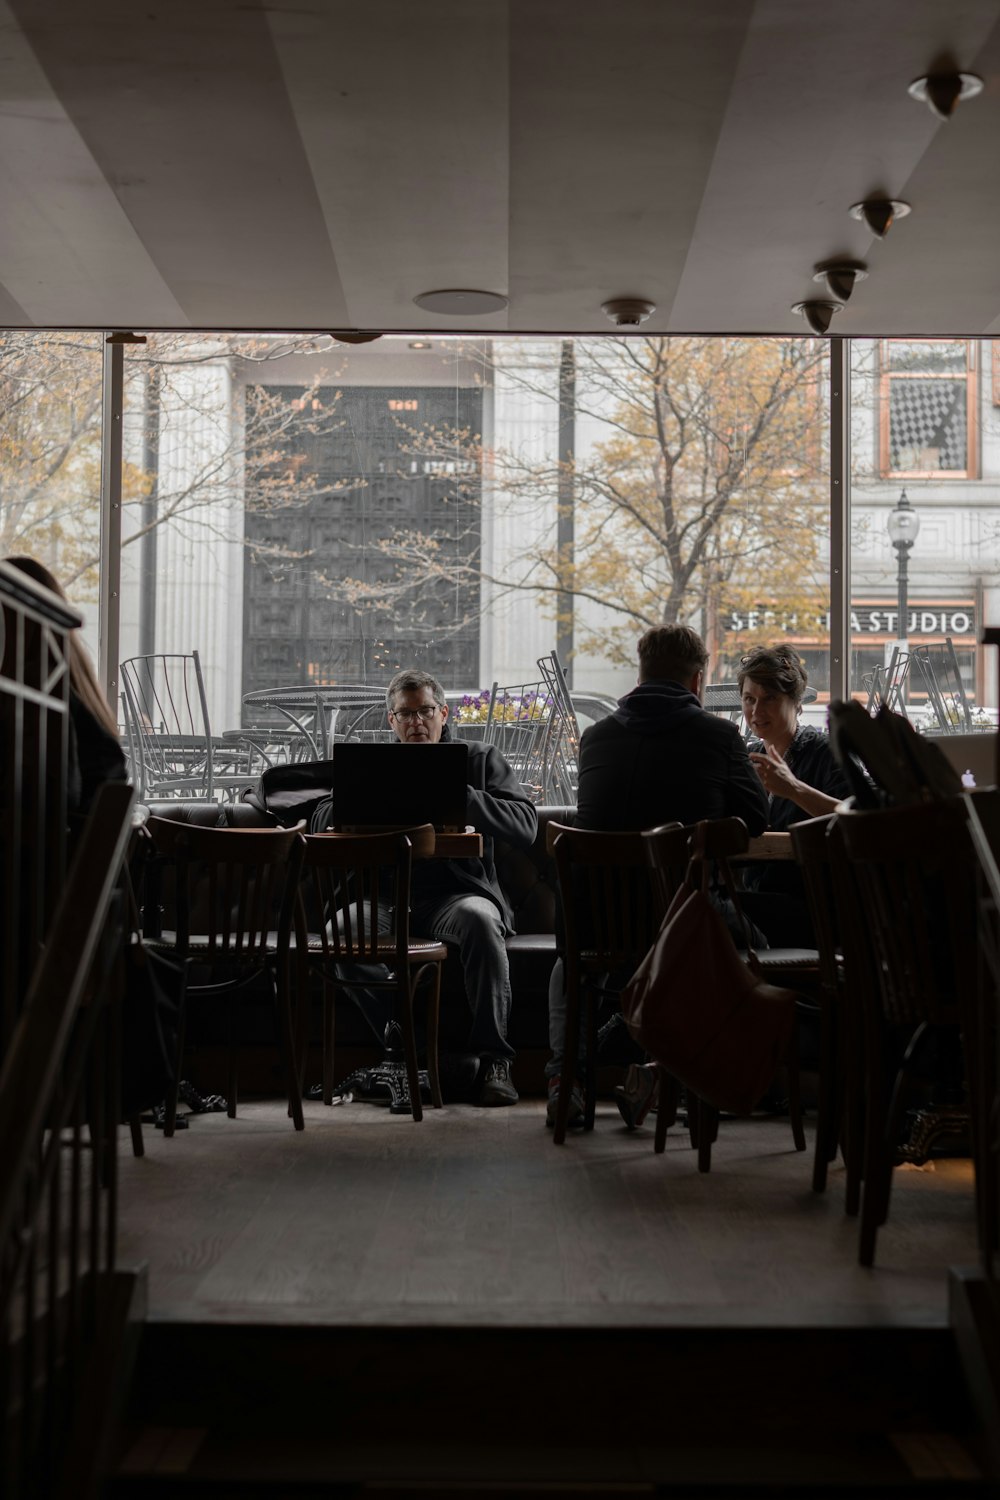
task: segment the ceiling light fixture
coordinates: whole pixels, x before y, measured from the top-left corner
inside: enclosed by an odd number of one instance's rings
[[[508,307],[508,298],[499,294],[483,290],[465,289],[445,289],[422,293],[412,299],[416,305],[426,311],[452,316],[470,316],[499,313]]]
[[[840,258],[816,266],[813,281],[825,283],[832,298],[845,304],[850,298],[857,282],[867,278],[868,273],[866,266],[860,262]]]
[[[351,345],[358,345],[372,342],[384,336],[381,331],[369,330],[330,330],[329,334],[334,340]]]
[[[818,335],[826,335],[834,313],[839,312],[843,306],[842,302],[822,300],[806,300],[792,305],[792,311],[804,317],[812,331]]]
[[[908,86],[908,93],[914,98],[927,104],[933,113],[942,120],[950,119],[958,102],[975,97],[983,90],[984,82],[980,76],[969,72],[950,71],[930,74],[914,79]]]
[[[617,328],[636,327],[647,321],[655,310],[655,304],[647,299],[632,297],[614,298],[602,304],[602,311]]]
[[[865,223],[873,234],[881,239],[885,237],[895,220],[908,216],[911,211],[911,205],[905,201],[885,198],[872,198],[851,206],[849,212],[852,217]]]
[[[408,347],[412,350],[421,351],[430,350],[433,346],[429,340],[418,340],[409,341]]]

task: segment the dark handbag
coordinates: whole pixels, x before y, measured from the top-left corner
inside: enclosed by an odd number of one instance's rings
[[[129,878],[128,883],[133,925],[124,956],[125,977],[122,1016],[122,1118],[126,1119],[163,1102],[173,1085],[177,1060],[178,1028],[186,984],[186,968],[146,946],[139,930],[138,914]]]
[[[751,948],[745,960],[738,951],[723,917],[712,903],[704,862],[694,859],[671,904],[652,947],[622,993],[621,1005],[631,1037],[683,1084],[707,1102],[734,1114],[750,1113],[769,1086],[778,1063],[786,1056],[795,1024],[795,993],[768,984],[760,977]]]

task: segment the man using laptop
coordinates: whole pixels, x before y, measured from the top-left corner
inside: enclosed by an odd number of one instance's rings
[[[536,834],[536,812],[513,772],[494,746],[469,741],[466,822],[482,835],[483,857],[418,861],[413,867],[411,897],[411,931],[458,948],[472,1017],[467,1051],[480,1057],[480,1104],[493,1106],[512,1105],[519,1099],[509,1071],[514,1054],[506,1039],[511,996],[508,962],[503,938],[512,928],[512,913],[498,881],[493,860],[493,836],[528,850]],[[443,687],[430,673],[412,669],[398,672],[387,688],[386,701],[389,723],[403,746],[432,746],[449,740],[448,708]]]

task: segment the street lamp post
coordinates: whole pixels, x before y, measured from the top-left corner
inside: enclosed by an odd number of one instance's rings
[[[891,543],[897,554],[897,645],[900,652],[907,649],[908,571],[909,554],[920,530],[920,517],[909,502],[904,488],[896,505],[889,514],[887,528]]]

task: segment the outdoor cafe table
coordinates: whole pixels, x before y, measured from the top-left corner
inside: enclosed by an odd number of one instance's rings
[[[281,714],[302,739],[306,758],[319,760],[327,757],[330,745],[335,738],[348,737],[355,723],[363,717],[367,719],[373,708],[384,707],[386,691],[381,687],[364,684],[308,684],[257,690],[243,695],[243,704],[254,711],[254,717],[262,709],[272,709]]]

